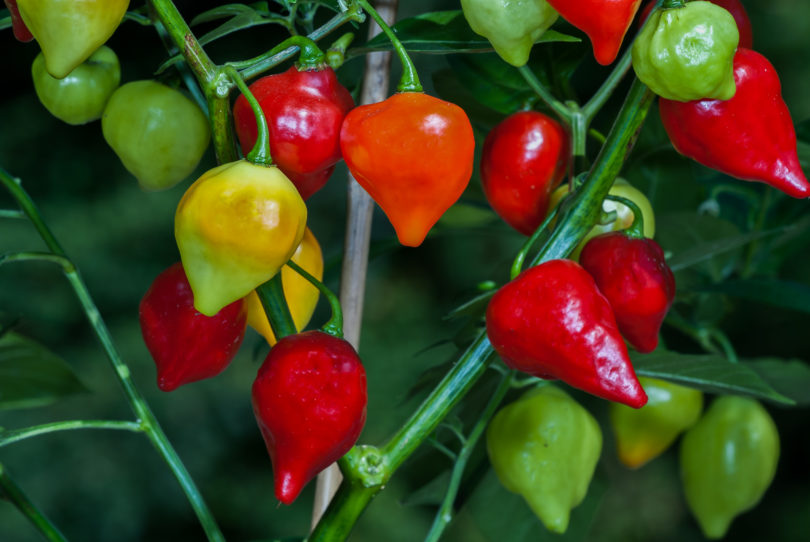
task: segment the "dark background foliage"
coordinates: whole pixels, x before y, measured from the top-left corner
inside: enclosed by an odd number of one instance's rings
[[[30,81],[30,65],[39,48],[14,42],[10,31],[0,32],[3,85],[0,89],[0,165],[23,180],[49,224],[80,269],[135,377],[231,541],[300,536],[308,529],[312,486],[289,508],[273,499],[271,466],[251,412],[248,390],[267,346],[250,330],[238,358],[222,376],[165,394],[156,390],[154,365],[143,344],[137,322],[137,302],[156,275],[178,258],[172,234],[173,209],[193,177],[165,193],[143,193],[105,143],[98,122],[73,128],[50,116],[37,100]],[[361,352],[369,375],[369,416],[361,442],[380,443],[398,427],[428,389],[415,388],[425,370],[451,360],[467,328],[442,317],[474,293],[479,281],[507,279],[508,264],[524,240],[487,209],[476,174],[466,195],[419,250],[400,248],[381,212],[375,218]],[[135,434],[97,431],[53,434],[2,448],[0,458],[33,499],[71,539],[84,541],[201,540],[203,533],[176,483],[146,440]],[[752,250],[741,248],[707,260],[678,274],[682,292],[676,309],[693,321],[725,329],[741,356],[809,359],[810,239],[806,217],[807,205],[746,183],[756,203],[769,202],[763,229],[799,224]],[[71,291],[55,266],[33,263],[0,269],[0,318],[21,333],[46,345],[69,363],[88,390],[43,408],[0,411],[0,426],[12,428],[65,419],[127,419],[132,415]],[[638,471],[628,471],[617,462],[602,401],[576,396],[602,421],[606,446],[587,500],[575,512],[567,540],[618,541],[688,541],[702,538],[684,505],[674,450]],[[720,195],[718,214],[698,214],[716,187],[742,185],[682,159],[668,146],[654,110],[624,176],[649,195],[658,216],[658,240],[671,252],[748,229],[747,215],[755,207],[736,195]],[[807,410],[770,407],[782,437],[782,455],[776,479],[758,508],[735,521],[726,540],[806,541],[810,536],[810,445]],[[409,461],[361,518],[352,541],[419,541],[428,528],[447,479],[448,459],[427,445]],[[777,67],[795,123],[810,119],[810,72],[807,68],[809,4],[785,0],[745,3],[753,22],[755,45]],[[463,505],[446,538],[465,542],[552,539],[519,498],[500,487],[479,449],[460,494]],[[309,201],[310,225],[325,251],[327,284],[338,287],[345,212],[345,169],[340,167],[326,188]],[[121,59],[124,82],[150,77],[167,56],[154,30],[126,21],[109,42]],[[276,27],[262,25],[216,43],[209,48],[215,61],[247,58],[268,49],[284,38]],[[463,91],[442,81],[465,57],[417,55],[422,81],[448,95]],[[26,221],[0,220],[0,252],[39,249],[42,244]],[[11,505],[0,501],[0,541],[39,540],[38,535]],[[607,73],[587,56],[574,75],[573,86],[585,99]],[[459,8],[454,0],[410,0],[401,2],[400,19],[427,11]],[[483,110],[467,95],[460,97],[480,135],[504,114]],[[664,337],[669,349],[700,353],[700,346],[684,332],[665,324]],[[465,421],[485,400],[493,382],[485,378],[457,413]],[[363,63],[358,59],[346,63],[339,76],[350,89],[357,88]],[[799,295],[757,288],[751,279],[797,283]],[[177,1],[187,20],[219,2]],[[605,133],[620,100],[618,95],[596,121],[596,128]],[[313,321],[319,325],[329,312],[322,303]],[[196,174],[214,165],[210,150]],[[0,208],[10,208],[10,198],[0,192]],[[734,292],[717,285],[743,281]]]

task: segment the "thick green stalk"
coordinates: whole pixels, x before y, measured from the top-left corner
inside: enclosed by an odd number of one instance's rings
[[[273,332],[277,340],[289,335],[297,334],[297,329],[293,320],[283,292],[282,275],[280,271],[272,278],[257,288],[255,288],[264,309]]]
[[[342,497],[333,501],[308,540],[312,542],[337,541],[345,540],[367,504],[376,493],[380,491],[396,470],[433,431],[484,372],[494,353],[484,330],[481,330],[475,340],[419,408],[389,442],[379,449],[355,446],[341,461],[345,478],[338,493]],[[635,81],[603,147],[585,183],[562,213],[557,226],[533,262],[534,265],[553,259],[566,257],[597,220],[602,207],[602,202],[620,169],[645,118],[654,95],[643,84]]]
[[[112,337],[78,271],[70,262],[65,252],[47,225],[33,202],[18,180],[0,168],[0,183],[5,186],[29,218],[49,249],[55,255],[63,258],[69,265],[62,265],[65,275],[72,287],[123,389],[128,403],[143,427],[145,433],[168,465],[179,482],[210,541],[220,541],[224,539],[211,513],[187,470],[170,443],[144,398],[132,381],[129,368],[123,360],[114,344]]]
[[[4,466],[0,463],[0,497],[4,496],[19,509],[22,514],[26,516],[39,532],[52,542],[66,542],[67,540],[55,526],[32,502],[8,474]]]

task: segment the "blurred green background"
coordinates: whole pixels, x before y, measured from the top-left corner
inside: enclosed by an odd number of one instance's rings
[[[0,92],[0,166],[21,178],[69,255],[79,267],[134,377],[203,493],[229,540],[262,540],[303,535],[308,529],[312,486],[289,508],[273,498],[271,466],[251,410],[248,390],[267,349],[261,338],[250,330],[236,360],[220,377],[186,386],[166,395],[156,389],[154,366],[140,336],[136,305],[155,276],[178,259],[172,233],[174,207],[193,178],[215,164],[210,150],[193,177],[164,193],[143,193],[104,142],[98,122],[73,128],[50,116],[38,102],[31,85],[30,66],[38,46],[15,42],[10,31],[1,31],[2,85]],[[383,213],[376,213],[361,352],[369,377],[368,422],[360,442],[381,443],[398,427],[428,389],[410,392],[426,369],[451,360],[456,351],[452,339],[465,336],[462,324],[442,320],[446,313],[475,293],[476,284],[487,279],[505,281],[509,262],[524,240],[485,208],[477,175],[460,206],[418,250],[398,247]],[[203,533],[169,470],[142,436],[120,432],[88,431],[51,434],[0,449],[0,462],[72,541],[203,540]],[[48,346],[71,365],[89,391],[42,408],[0,411],[0,427],[13,428],[66,419],[129,419],[132,414],[67,282],[53,265],[30,263],[0,268],[0,318],[17,321],[15,330]],[[576,511],[567,540],[620,541],[689,541],[702,539],[682,500],[674,451],[635,472],[618,464],[601,401],[576,395],[603,423],[606,446],[587,500]],[[758,507],[735,521],[726,540],[810,541],[810,435],[807,410],[770,408],[780,429],[783,451],[776,480]],[[447,457],[425,446],[403,468],[363,515],[351,539],[366,542],[420,541],[430,526],[446,477],[428,485],[451,466]],[[808,48],[810,44],[810,3],[774,0],[745,3],[753,22],[755,46],[777,66],[795,123],[810,119]],[[520,499],[500,488],[479,449],[460,495],[463,505],[446,538],[466,542],[552,539]],[[725,297],[717,308],[721,323],[742,355],[810,359],[809,313]],[[669,151],[632,165],[624,174],[651,196],[662,233],[676,231],[680,220],[691,220],[717,178]],[[327,262],[326,283],[338,288],[345,215],[345,168],[340,167],[326,188],[309,200],[310,226],[322,245]],[[126,21],[108,43],[120,56],[124,82],[149,77],[167,56],[154,30]],[[262,26],[210,46],[215,62],[250,57],[269,49],[282,38],[274,26]],[[774,261],[773,274],[810,286],[810,236],[806,232],[786,243]],[[42,244],[26,221],[0,219],[0,252],[42,249]],[[22,542],[41,538],[12,505],[0,501],[0,542]],[[403,0],[399,18],[430,10],[459,9],[457,1]],[[575,75],[576,88],[591,89],[608,73],[588,58]],[[415,56],[423,81],[430,89],[430,74],[449,67],[444,56]],[[672,350],[699,352],[697,344],[666,325],[663,336]],[[483,405],[493,381],[485,378],[459,413],[461,417]],[[662,139],[655,111],[638,151],[655,149]],[[363,62],[353,59],[339,72],[349,89],[357,87]],[[176,3],[187,20],[219,2],[185,0]],[[784,201],[776,210],[798,220],[808,207],[804,202]],[[614,98],[596,125],[605,132],[620,100]],[[329,312],[322,303],[312,322],[322,324]],[[11,199],[0,191],[0,208],[11,208]],[[735,201],[730,198],[726,212],[733,219]]]

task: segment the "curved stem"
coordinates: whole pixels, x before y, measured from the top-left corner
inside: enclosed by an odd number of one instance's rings
[[[323,331],[339,338],[343,338],[343,314],[340,302],[338,298],[323,282],[319,280],[293,261],[289,260],[287,265],[318,289],[322,295],[326,298],[330,305],[332,313],[330,320],[322,327]]]
[[[487,425],[506,394],[511,387],[513,371],[502,376],[501,380],[475,425],[466,439],[460,451],[454,464],[448,489],[424,542],[438,542],[445,529],[453,517],[453,508],[467,463]]]
[[[5,430],[0,431],[0,447],[33,437],[59,431],[82,429],[101,429],[124,430],[134,432],[143,432],[144,430],[142,423],[129,421],[105,420],[71,420],[67,421],[54,422],[40,425],[17,429]]]
[[[275,337],[279,340],[286,336],[296,334],[297,329],[293,320],[283,292],[282,277],[280,271],[274,277],[257,288],[256,291],[260,299]]]
[[[510,279],[513,279],[521,273],[525,259],[532,246],[536,243],[539,238],[546,230],[549,224],[553,221],[557,214],[558,207],[555,207],[540,226],[535,231],[524,244],[512,264],[510,275]]]
[[[357,4],[363,8],[377,23],[391,42],[402,64],[403,72],[397,90],[401,92],[422,92],[423,89],[420,82],[414,65],[401,42],[396,36],[392,29],[370,4],[365,0],[356,0]]]
[[[644,239],[644,223],[643,214],[639,207],[631,200],[625,197],[608,194],[606,199],[618,202],[630,208],[633,214],[633,221],[631,225],[624,230],[624,234],[635,239]]]
[[[248,61],[232,62],[227,63],[240,69],[240,75],[246,80],[251,79],[278,65],[291,57],[299,50],[297,46],[291,46],[279,51],[274,48],[270,51]],[[354,7],[346,11],[338,13],[323,25],[306,36],[314,41],[317,41],[335,30],[347,22],[355,22],[360,23],[365,20],[365,15],[361,9]]]
[[[350,32],[344,34],[337,40],[331,44],[326,53],[326,62],[333,70],[337,70],[341,67],[345,60],[345,54],[355,37],[354,33]]]
[[[587,126],[592,120],[601,108],[610,97],[629,70],[632,64],[632,47],[629,47],[617,64],[615,66],[608,77],[587,103],[583,106],[581,110],[585,117]]]
[[[551,93],[539,80],[532,70],[526,65],[517,68],[521,74],[532,89],[560,118],[566,125],[570,125],[571,121],[571,112],[567,106],[562,102],[556,99]]]
[[[144,398],[131,379],[130,369],[124,362],[115,346],[111,335],[78,271],[74,268],[71,270],[65,269],[65,275],[72,287],[123,389],[126,398],[136,417],[140,419],[145,433],[174,474],[186,495],[210,541],[223,541],[224,538],[206,504],[184,465],[170,443]],[[45,223],[33,202],[18,180],[0,168],[0,183],[6,187],[28,217],[49,249],[54,255],[67,259],[66,253]]]
[[[3,496],[17,507],[43,536],[53,542],[67,542],[67,540],[58,529],[36,506],[27,496],[8,474],[4,465],[0,463],[0,496]]]
[[[260,104],[238,72],[233,66],[226,66],[224,69],[248,101],[255,117],[257,128],[257,138],[253,147],[247,154],[246,159],[253,163],[269,167],[273,165],[270,149],[269,132],[265,115]]]

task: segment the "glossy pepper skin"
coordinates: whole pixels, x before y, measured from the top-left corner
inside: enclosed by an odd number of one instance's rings
[[[119,86],[121,74],[119,61],[114,51],[106,46],[102,46],[83,63],[78,66],[65,77],[61,79],[54,78],[45,70],[44,55],[40,52],[32,64],[32,76],[35,90],[41,103],[54,116],[71,125],[80,125],[100,118],[111,95]]]
[[[471,28],[478,34],[487,38],[504,61],[518,67],[527,63],[533,45],[558,18],[557,12],[544,0],[527,0],[523,1],[505,0],[461,0],[462,11]]]
[[[733,17],[737,25],[739,34],[739,47],[751,49],[753,44],[753,36],[751,23],[746,11],[740,0],[710,0],[712,4],[719,6],[727,10]],[[651,0],[643,9],[640,18],[640,24],[643,24],[655,6],[655,2]]]
[[[533,511],[550,531],[560,534],[567,530],[571,509],[581,503],[586,494],[601,452],[602,440],[601,430],[592,415],[563,391],[553,386],[547,385],[529,392],[516,401],[501,409],[490,422],[486,434],[487,451],[494,470],[505,488],[522,496]]]
[[[193,291],[195,308],[205,315],[211,316],[227,305],[246,296],[253,290],[274,276],[291,257],[301,242],[306,227],[307,209],[297,190],[278,168],[261,166],[243,160],[224,164],[206,172],[185,193],[178,206],[175,216],[175,236],[183,264]]]
[[[334,166],[341,158],[339,142],[341,126],[346,113],[354,107],[354,102],[347,89],[339,83],[333,70],[328,67],[317,70],[299,70],[294,66],[283,73],[266,76],[250,85],[250,90],[259,102],[268,123],[271,156],[278,167],[296,186],[305,200],[322,187],[332,173]],[[257,140],[257,127],[255,117],[245,97],[239,94],[233,110],[236,132],[245,155],[251,150]]]
[[[281,271],[284,296],[297,330],[303,329],[309,322],[316,307],[320,294],[317,288],[288,266],[284,266]],[[321,248],[317,240],[308,227],[302,241],[290,259],[316,278],[322,281],[324,264]],[[246,299],[248,308],[248,325],[254,329],[264,337],[271,346],[277,342],[258,295],[255,291],[250,293]]]
[[[616,212],[616,220],[607,224],[596,224],[573,251],[570,258],[576,260],[587,242],[598,235],[609,232],[628,229],[634,222],[634,213],[628,206],[613,200],[605,199],[601,207],[605,213]],[[609,191],[610,195],[623,197],[629,199],[638,206],[642,213],[643,223],[643,235],[648,238],[653,238],[655,234],[655,218],[651,204],[647,197],[639,190],[621,178],[617,178]],[[551,193],[549,204],[549,209],[559,205],[563,197],[569,193],[569,187],[566,182]]]
[[[163,391],[171,391],[182,385],[216,376],[226,368],[236,354],[245,335],[247,314],[246,303],[241,299],[225,307],[212,317],[205,316],[194,309],[192,292],[182,265],[176,263],[158,275],[142,299],[139,308],[140,325],[144,340],[157,366],[157,385]]]
[[[675,296],[675,279],[665,260],[663,250],[654,240],[646,238],[634,238],[622,232],[611,232],[592,238],[584,247],[580,255],[580,264],[594,279],[600,291],[611,304],[620,332],[637,351],[644,353],[652,352],[657,347],[659,330]]]
[[[282,503],[291,504],[306,484],[322,470],[345,454],[356,442],[365,423],[367,398],[365,371],[357,354],[348,342],[319,331],[310,331],[283,338],[273,347],[260,369],[252,389],[253,410],[273,464],[275,495]]]
[[[383,210],[392,224],[402,245],[415,247],[422,243],[430,229],[451,205],[456,202],[466,188],[472,174],[475,142],[472,127],[466,113],[458,106],[420,92],[403,92],[394,95],[381,102],[357,107],[346,116],[341,131],[340,142],[342,154],[353,176]]]
[[[638,377],[649,399],[646,405],[639,409],[634,409],[612,402],[609,407],[609,420],[615,436],[618,455],[621,462],[629,468],[638,468],[665,452],[680,434],[694,425],[700,417],[703,406],[703,394],[697,390],[654,378]]]
[[[553,119],[539,112],[523,111],[509,116],[490,131],[485,140],[480,165],[482,184],[485,195],[492,208],[513,228],[526,235],[531,235],[546,217],[550,194],[561,182],[567,171],[569,148],[568,137],[561,125]]]
[[[632,52],[633,67],[638,78],[660,96],[671,100],[686,101],[705,99],[728,100],[735,94],[733,59],[739,40],[739,34],[735,20],[728,11],[707,1],[695,1],[678,8],[657,10],[651,16],[633,43]]]
[[[198,106],[179,91],[152,80],[144,80],[127,83],[118,88],[110,97],[102,117],[102,130],[105,139],[121,160],[126,169],[136,177],[141,188],[151,191],[168,189],[188,177],[196,168],[209,144],[210,136],[208,120]]]
[[[767,411],[754,399],[724,395],[714,402],[700,421],[685,434],[681,446],[680,461],[683,486],[687,502],[707,539],[718,539],[724,537],[734,518],[757,504],[771,483],[776,472],[780,447],[777,428]]]
[[[638,408],[646,403],[647,397],[637,379],[608,301],[598,290],[593,279],[581,266],[571,260],[552,260],[526,270],[496,293],[489,303],[486,314],[487,335],[493,347],[507,366],[541,378],[556,378],[574,387],[602,398]]]
[[[4,0],[5,4],[9,11],[11,17],[13,34],[17,40],[24,43],[32,41],[34,38],[25,23],[21,18],[17,4],[17,0]]]
[[[567,21],[584,32],[589,38],[592,44],[594,55],[599,64],[608,65],[616,59],[624,37],[640,6],[641,0],[549,0],[549,4]]]
[[[686,103],[663,99],[659,100],[659,108],[662,121],[671,142],[678,152],[708,167],[742,180],[764,182],[795,198],[807,198],[810,194],[810,186],[799,164],[795,131],[789,111],[781,96],[781,85],[775,69],[765,57],[758,53],[747,49],[738,49],[734,59],[734,74],[737,91],[733,98],[725,101],[707,100]]]
[[[55,78],[64,78],[110,38],[122,20],[130,0],[16,0],[20,15],[30,31],[39,44],[45,57],[45,65],[48,72]]]

